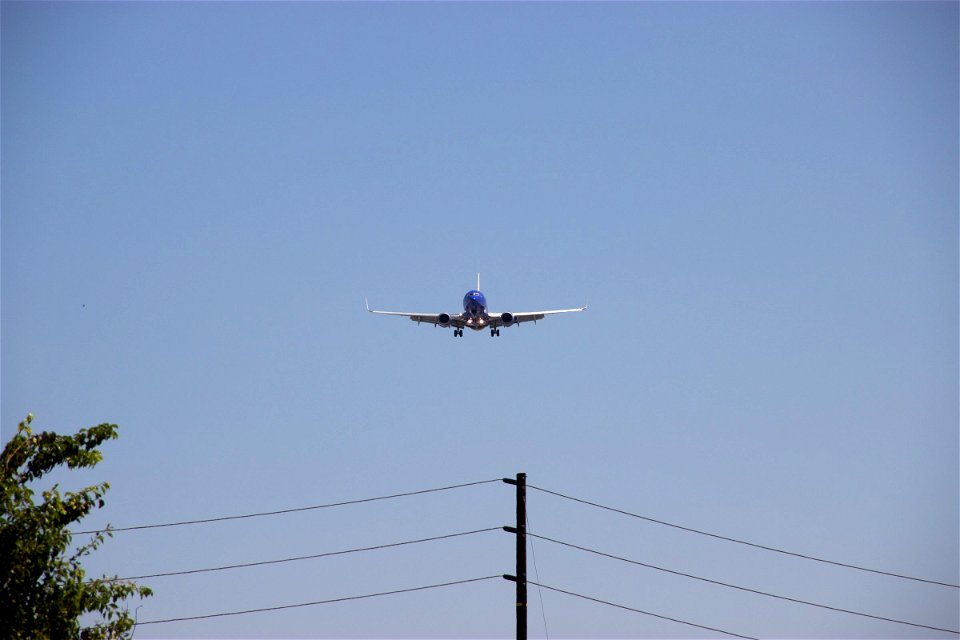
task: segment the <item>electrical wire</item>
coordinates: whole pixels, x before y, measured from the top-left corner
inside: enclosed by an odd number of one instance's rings
[[[500,575],[447,582],[369,594],[302,603],[229,612],[173,618],[140,622],[137,626],[197,620],[282,610],[303,607],[357,600],[433,589],[500,578]]]
[[[625,558],[593,549],[535,534],[528,531],[527,535],[568,547],[613,559],[680,576],[747,592],[810,606],[883,621],[956,634],[960,634],[960,631],[911,622],[849,610],[802,600],[727,583],[677,571],[638,561]]]
[[[543,601],[542,592],[541,588],[538,585],[538,597],[540,602],[541,610],[545,633],[546,640],[549,640],[549,635],[545,613],[545,609]],[[532,537],[529,541],[536,579],[540,580],[537,564],[533,541]],[[529,518],[527,515],[526,520],[526,524],[527,534],[530,535],[529,532],[530,527],[529,522]],[[526,515],[526,507],[524,511]]]
[[[654,523],[681,530],[769,551],[791,556],[847,568],[919,582],[960,589],[960,585],[884,571],[803,554],[704,531],[664,521],[567,495],[532,485],[526,484],[528,488],[576,502]]]
[[[88,582],[114,582],[140,580],[163,577],[176,576],[268,565],[363,552],[454,538],[492,531],[501,531],[501,527],[488,528],[405,541],[368,547],[358,548],[287,558],[229,565],[207,568],[168,572],[118,578],[92,580]]]
[[[573,592],[543,584],[543,585],[527,580],[528,584],[534,584],[543,588],[598,603],[666,620],[694,627],[748,640],[757,640],[757,639],[717,628],[710,627],[662,615],[642,610]]]
[[[351,505],[450,490],[501,481],[498,477],[497,479],[465,483],[441,487],[368,498],[288,509],[237,515],[164,523],[73,532],[73,535],[80,535],[150,529],[208,523],[276,515],[320,509]]]

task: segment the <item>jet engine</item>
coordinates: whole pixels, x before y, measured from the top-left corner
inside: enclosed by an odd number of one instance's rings
[[[444,328],[449,327],[451,319],[450,315],[446,313],[440,313],[437,317],[438,324]]]
[[[500,318],[503,326],[507,327],[511,326],[514,322],[514,315],[508,312],[506,312],[501,314]]]

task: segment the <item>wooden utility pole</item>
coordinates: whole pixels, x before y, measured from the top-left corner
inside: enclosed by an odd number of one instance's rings
[[[505,530],[516,535],[516,576],[503,576],[516,583],[516,640],[527,640],[527,582],[526,559],[526,473],[518,473],[515,480],[503,479],[504,482],[516,486],[516,527],[504,527]]]

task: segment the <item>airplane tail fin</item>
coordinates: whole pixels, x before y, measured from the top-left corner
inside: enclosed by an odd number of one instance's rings
[[[480,291],[480,274],[478,271],[477,276],[477,285],[476,290]]]

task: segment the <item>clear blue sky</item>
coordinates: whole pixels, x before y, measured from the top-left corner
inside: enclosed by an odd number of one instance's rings
[[[122,426],[96,471],[60,475],[64,489],[108,479],[108,506],[85,524],[122,526],[282,509],[528,473],[530,483],[690,527],[869,567],[958,584],[958,3],[287,3],[2,3],[2,440],[30,410],[39,427],[67,432],[108,420]],[[91,560],[90,571],[136,575],[326,552],[512,523],[512,488],[491,484],[401,500],[187,528],[119,533]],[[812,563],[672,530],[531,491],[531,531],[652,564],[804,600],[952,629],[960,625],[956,590]],[[493,531],[450,541],[284,565],[145,581],[157,592],[138,612],[144,621],[288,604],[513,572],[513,538]],[[761,638],[929,638],[952,636],[773,600],[638,567],[539,541],[534,548],[542,583],[677,618]],[[427,592],[273,613],[138,628],[138,638],[509,638],[513,632],[512,584],[492,581]],[[454,313],[480,270],[491,307],[518,311],[590,304],[589,312],[506,330],[496,339],[365,314],[363,296],[380,308]],[[553,638],[701,638],[706,632],[545,591],[544,614]],[[530,637],[544,636],[539,598],[531,588]]]

